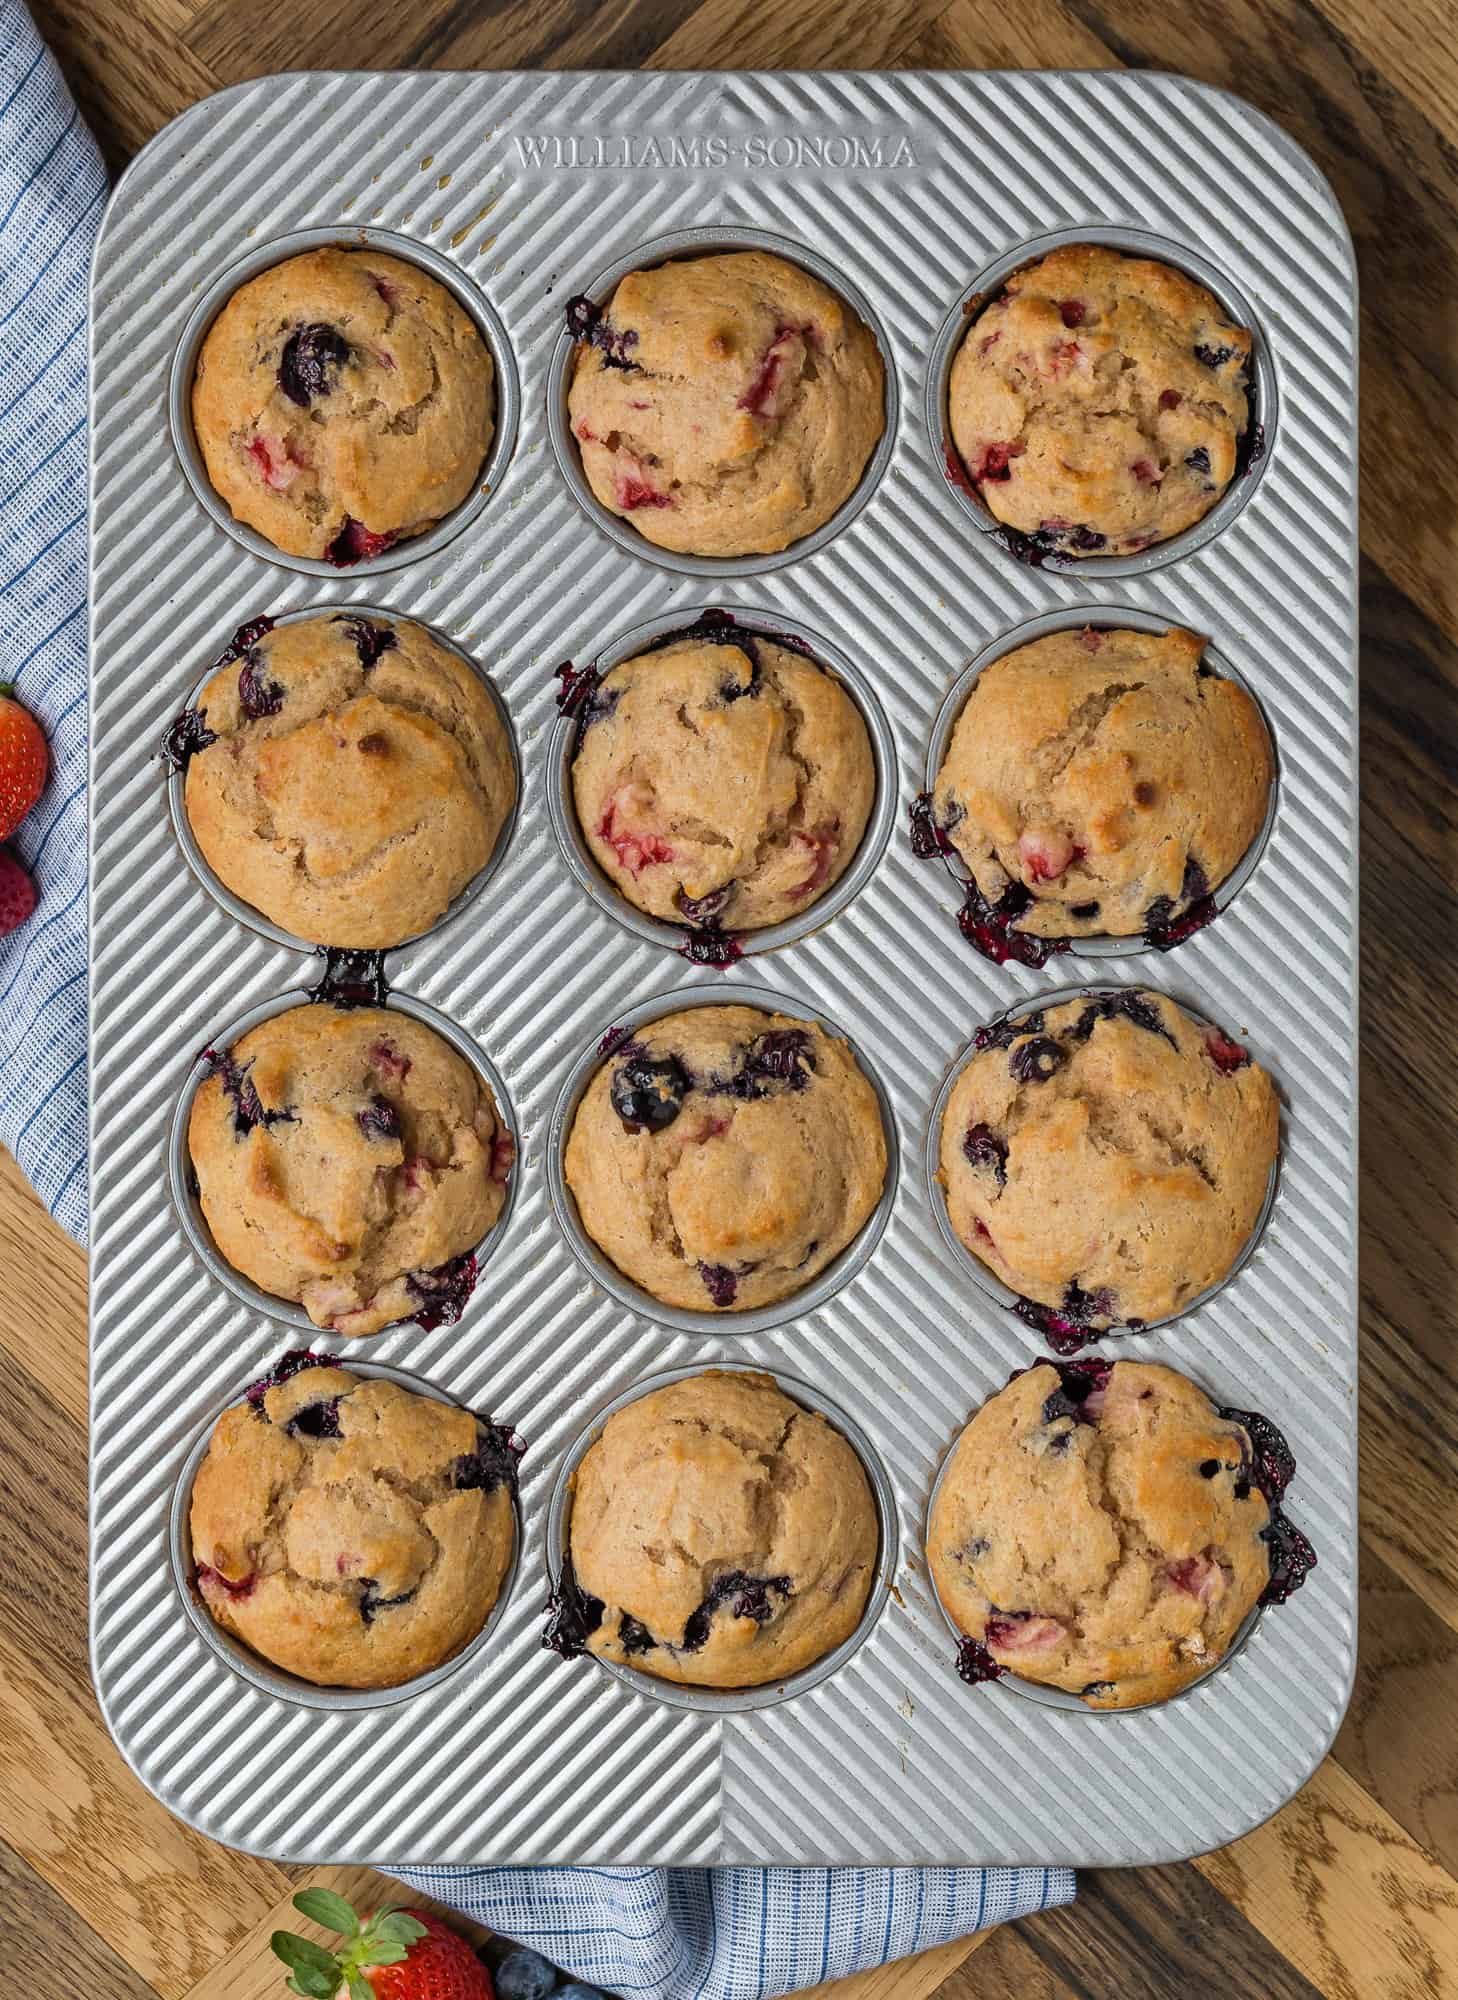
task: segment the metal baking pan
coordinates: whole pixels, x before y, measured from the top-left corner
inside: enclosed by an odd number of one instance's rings
[[[186,112],[138,157],[114,195],[95,258],[92,395],[92,1647],[102,1712],[132,1768],[174,1812],[213,1838],[292,1861],[719,1863],[1159,1863],[1229,1842],[1281,1806],[1321,1761],[1349,1694],[1355,1636],[1356,348],[1352,248],[1327,183],[1278,129],[1237,99],[1166,75],[1095,73],[967,75],[298,75],[247,82]],[[196,1055],[219,1029],[313,980],[310,955],[227,906],[188,865],[155,748],[209,662],[246,618],[364,604],[424,621],[480,665],[508,708],[524,778],[518,819],[488,877],[436,928],[388,957],[390,990],[437,1011],[493,1065],[520,1135],[514,1200],[460,1324],[315,1345],[417,1377],[524,1436],[518,1573],[488,1636],[449,1673],[384,1705],[316,1707],[206,1642],[176,1580],[168,1524],[190,1449],[216,1412],[300,1333],[220,1280],[192,1248],[169,1183],[169,1134]],[[1033,996],[1109,981],[1155,986],[1252,1043],[1284,1099],[1280,1184],[1251,1257],[1194,1312],[1100,1350],[1165,1360],[1285,1429],[1299,1461],[1289,1507],[1321,1561],[1291,1603],[1261,1617],[1229,1665],[1176,1701],[1148,1711],[1098,1715],[964,1683],[921,1557],[927,1498],[968,1412],[1043,1346],[943,1242],[924,1154],[939,1085],[978,1024]],[[954,877],[911,856],[905,822],[945,700],[968,665],[1034,619],[1131,612],[1195,628],[1259,699],[1280,759],[1279,801],[1262,847],[1218,921],[1171,953],[1068,954],[1039,971],[977,958],[957,933]],[[832,1670],[763,1704],[678,1705],[635,1677],[546,1653],[539,1640],[569,1458],[614,1403],[666,1371],[753,1363],[842,1414],[886,1482],[887,1601]],[[899,1167],[881,1234],[816,1301],[758,1327],[672,1325],[597,1281],[553,1199],[554,1109],[603,1032],[681,990],[817,1012],[851,1038],[886,1093]],[[554,672],[714,609],[823,641],[828,664],[874,702],[879,782],[900,790],[849,896],[726,972],[690,965],[584,872],[563,795]],[[560,426],[563,306],[649,254],[769,239],[861,300],[884,345],[891,430],[872,477],[825,534],[775,560],[695,568],[596,518]],[[945,472],[941,383],[964,304],[1051,235],[1075,233],[1163,253],[1249,306],[1264,449],[1201,530],[1118,566],[1021,564]],[[342,573],[283,561],[204,504],[173,379],[228,276],[288,253],[311,233],[441,262],[497,349],[501,439],[482,491],[428,538]]]

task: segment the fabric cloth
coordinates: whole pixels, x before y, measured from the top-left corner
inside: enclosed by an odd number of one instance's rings
[[[13,842],[40,892],[36,914],[0,945],[0,1133],[48,1207],[73,1236],[85,1240],[87,1216],[86,1113],[86,320],[89,261],[107,190],[99,154],[21,0],[0,0],[0,673],[43,724],[53,757],[48,787]],[[1072,1872],[1046,1869],[495,1869],[397,1869],[402,1879],[533,1948],[585,1981],[647,2000],[758,2000],[912,1952],[1072,1897]]]

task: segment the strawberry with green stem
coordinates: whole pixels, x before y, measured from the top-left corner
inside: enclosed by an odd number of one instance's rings
[[[344,1939],[337,1951],[288,1931],[274,1932],[270,1948],[290,1969],[287,1987],[305,2000],[400,2000],[495,2000],[489,1972],[465,1940],[429,1914],[386,1905],[362,1924],[349,1902],[331,1891],[318,1887],[302,1890],[291,1899],[302,1915]]]

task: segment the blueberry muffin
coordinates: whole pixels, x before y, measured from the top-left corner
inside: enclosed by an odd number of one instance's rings
[[[494,427],[493,363],[476,324],[446,288],[412,264],[376,251],[325,247],[290,258],[240,285],[214,321],[201,345],[192,390],[192,423],[209,478],[236,518],[286,553],[348,566],[428,528],[467,498],[481,470]]]
[[[566,1148],[565,1174],[586,1233],[627,1278],[667,1305],[707,1311],[751,1309],[784,1299],[811,1282],[856,1235],[874,1211],[884,1186],[888,1152],[876,1094],[846,1044],[815,1024],[737,1004],[688,1010],[651,1022],[614,1046],[577,1106]]]
[[[971,325],[950,371],[949,416],[953,441],[984,505],[1041,551],[1066,555],[1125,554],[1165,540],[1199,521],[1225,491],[1236,471],[1237,447],[1250,422],[1246,389],[1251,332],[1230,324],[1208,289],[1167,264],[1092,245],[1070,245],[1017,272]]]
[[[884,430],[883,365],[873,337],[855,313],[822,282],[793,263],[757,250],[681,260],[623,277],[604,311],[582,298],[569,306],[568,325],[578,340],[568,401],[570,421],[589,485],[600,503],[660,547],[714,557],[775,552],[821,527],[854,491]]]
[[[302,1305],[315,1324],[346,1335],[370,1335],[396,1320],[413,1317],[427,1327],[456,1318],[475,1280],[475,1250],[503,1210],[514,1142],[487,1087],[473,1067],[434,1031],[400,1010],[307,1004],[266,1019],[228,1048],[206,1051],[211,1071],[196,1093],[189,1120],[189,1148],[204,1216],[218,1251],[235,1269],[265,1291]]]
[[[928,1556],[933,1583],[948,1617],[965,1636],[958,1668],[973,1683],[1007,1673],[1079,1694],[1092,1709],[1119,1709],[1167,1699],[1218,1664],[1256,1603],[1281,1601],[1303,1582],[1316,1557],[1278,1505],[1295,1467],[1284,1439],[1264,1417],[1216,1407],[1198,1386],[1166,1366],[1124,1361],[1040,1364],[1020,1373],[973,1416],[950,1456],[929,1521]]]
[[[939,1173],[953,1230],[968,1250],[1023,1299],[1021,1311],[1064,1352],[1116,1324],[1135,1327],[1176,1314],[1231,1270],[1257,1224],[1278,1149],[1279,1112],[1270,1077],[1218,1029],[1204,1027],[1159,993],[1126,990],[1089,996],[985,1027],[949,1094],[942,1123]]]
[[[1145,934],[1153,943],[1175,942],[1215,907],[1209,899],[1243,857],[1264,821],[1273,773],[1269,743],[1259,712],[1243,689],[1202,666],[1203,639],[1181,628],[1159,633],[1088,628],[1051,633],[998,659],[979,675],[958,720],[935,784],[932,810],[940,845],[961,857],[986,905],[1017,901],[1014,931],[1040,938]]]
[[[857,1629],[870,1591],[880,1540],[869,1482],[856,1452],[825,1418],[792,1402],[767,1374],[710,1372],[656,1390],[612,1415],[574,1474],[569,1553],[545,1643],[569,1655],[581,1651],[680,1684],[730,1689],[781,1681],[829,1653]]]
[[[275,1666],[315,1684],[356,1688],[395,1687],[454,1657],[481,1631],[497,1599],[513,1550],[517,1444],[508,1429],[384,1380],[363,1379],[313,1353],[291,1354],[219,1419],[194,1481],[189,1511],[196,1591],[214,1621]]]
[[[583,715],[571,776],[578,820],[594,859],[623,897],[655,917],[736,931],[761,928],[801,914],[839,878],[856,854],[874,799],[875,773],[869,738],[858,708],[839,682],[807,657],[756,634],[713,627],[623,662],[605,674]]]
[[[222,656],[195,709],[183,796],[189,823],[205,858],[225,886],[280,926],[313,944],[356,949],[388,949],[428,929],[489,859],[517,794],[508,736],[496,704],[476,674],[421,627],[403,620],[328,613],[271,629],[266,618],[244,628]]]

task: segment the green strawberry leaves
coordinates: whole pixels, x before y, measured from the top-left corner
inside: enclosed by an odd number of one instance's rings
[[[343,1950],[336,1952],[296,1934],[281,1930],[271,1934],[271,1949],[290,1969],[288,1989],[306,2000],[333,2000],[343,1987],[351,2000],[375,2000],[373,1987],[364,1974],[369,1967],[404,1963],[416,1941],[426,1935],[426,1926],[409,1913],[394,1906],[384,1906],[362,1927],[350,1903],[330,1890],[312,1886],[293,1895],[293,1905],[304,1917],[345,1939]]]
[[[323,1887],[312,1887],[299,1892],[292,1898],[294,1907],[313,1922],[351,1939],[359,1936],[360,1926],[354,1910],[344,1898]]]

